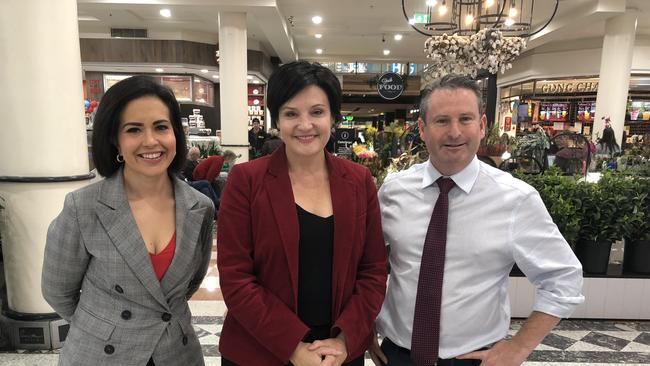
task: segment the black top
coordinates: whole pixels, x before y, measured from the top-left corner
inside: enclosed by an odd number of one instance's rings
[[[331,325],[332,291],[332,273],[334,226],[334,216],[324,218],[313,214],[296,205],[297,209],[300,233],[299,250],[298,306],[298,317],[314,331],[318,328],[327,328]]]

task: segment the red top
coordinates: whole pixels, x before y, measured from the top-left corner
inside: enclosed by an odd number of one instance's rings
[[[159,282],[163,277],[170,265],[174,256],[176,244],[176,235],[175,231],[170,241],[163,251],[156,254],[149,253],[150,258],[153,266],[154,271]]]
[[[206,180],[209,182],[213,182],[220,172],[224,163],[224,158],[221,156],[215,155],[207,158],[200,162],[195,168],[193,172],[193,180]]]

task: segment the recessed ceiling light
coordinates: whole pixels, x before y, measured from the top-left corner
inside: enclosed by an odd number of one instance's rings
[[[398,41],[402,40],[403,36],[402,34],[395,34],[394,36],[394,40]]]
[[[505,25],[509,27],[513,25],[516,22],[511,18],[507,18],[504,23]]]
[[[161,16],[166,17],[171,17],[171,10],[166,8],[162,9],[159,12]]]
[[[214,74],[212,77],[216,79],[220,78],[219,77],[219,75],[218,74]]]
[[[416,20],[414,18],[410,18],[412,19],[408,19],[410,20],[408,21],[410,25],[414,25],[416,24]]]
[[[207,73],[210,71],[207,69],[201,69],[200,71],[203,73]]]
[[[437,0],[427,0],[426,2],[427,6],[433,7],[433,6],[437,5]]]
[[[312,21],[314,24],[318,24],[322,23],[323,18],[320,16],[314,16],[313,18],[312,16]]]
[[[84,15],[80,15],[79,17],[78,15],[78,20],[81,21],[99,21],[99,19],[93,16]]]
[[[247,75],[247,79],[250,80],[254,79],[253,78],[253,76],[251,75]]]
[[[383,49],[383,53],[386,57],[387,56],[390,54],[390,50],[386,49],[384,51]]]
[[[315,38],[319,39],[322,38],[322,34],[315,34]]]
[[[160,73],[164,72],[164,69],[160,68],[156,68],[155,71]]]
[[[261,82],[258,80],[253,80],[252,83],[254,84],[258,84]]]
[[[316,48],[316,53],[318,54],[322,54],[323,53],[323,49],[318,48],[317,50]]]

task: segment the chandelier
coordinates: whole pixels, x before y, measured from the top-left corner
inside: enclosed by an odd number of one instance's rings
[[[409,16],[405,2],[407,0],[402,0],[402,8],[405,18],[414,30],[423,35],[428,37],[424,45],[424,52],[430,60],[429,65],[424,72],[424,83],[449,73],[463,74],[475,77],[484,69],[493,75],[511,68],[511,63],[526,48],[526,40],[531,36],[543,30],[554,19],[560,0],[555,0],[553,12],[545,23],[533,32],[533,13],[536,0],[423,0],[411,1],[413,10]]]

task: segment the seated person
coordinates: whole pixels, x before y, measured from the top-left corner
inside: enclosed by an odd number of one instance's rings
[[[189,149],[186,162],[182,170],[182,174],[185,179],[189,181],[193,181],[193,172],[196,167],[199,163],[200,151],[198,147],[194,146]]]
[[[193,172],[193,180],[206,180],[212,185],[218,197],[220,194],[220,188],[216,185],[215,180],[219,175],[224,164],[227,163],[231,166],[237,160],[237,156],[232,150],[226,150],[222,156],[216,155],[206,158],[197,165]]]

